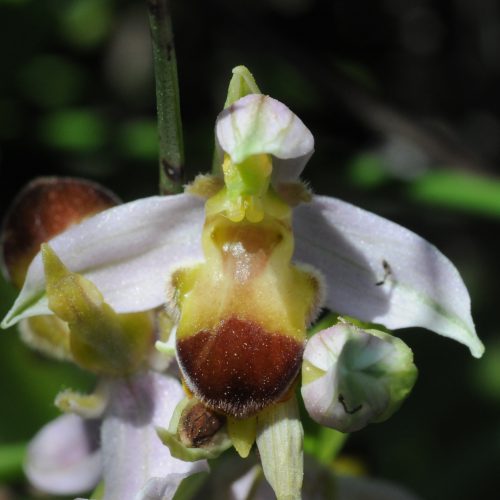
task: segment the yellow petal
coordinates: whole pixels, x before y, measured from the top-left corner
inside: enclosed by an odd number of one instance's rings
[[[227,417],[227,426],[229,435],[234,446],[239,455],[243,458],[249,457],[248,456],[256,438],[256,431],[257,421],[255,417],[253,417],[246,419],[236,419],[232,417]]]
[[[56,316],[43,315],[31,317],[23,320],[19,323],[19,330],[21,338],[28,346],[46,355],[59,360],[72,360],[72,357],[69,344],[69,329],[66,323]]]
[[[82,394],[69,389],[64,390],[59,393],[55,400],[55,405],[62,411],[68,413],[74,413],[84,418],[99,418],[103,413],[107,405],[108,397],[105,384],[97,387],[96,392],[89,394]]]

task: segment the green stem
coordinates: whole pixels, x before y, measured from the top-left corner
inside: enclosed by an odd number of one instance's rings
[[[184,157],[177,67],[173,37],[170,5],[168,0],[147,0],[153,48],[153,55],[155,72],[159,142],[160,193],[165,194],[170,194],[182,191]]]

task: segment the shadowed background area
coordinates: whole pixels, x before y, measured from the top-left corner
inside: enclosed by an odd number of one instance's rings
[[[251,69],[262,91],[282,101],[298,114],[315,136],[316,152],[303,174],[315,192],[339,197],[404,225],[434,243],[456,264],[469,288],[476,327],[486,346],[486,355],[479,361],[472,358],[463,346],[418,328],[397,333],[413,348],[420,376],[412,395],[397,414],[384,424],[373,425],[349,437],[336,469],[360,470],[404,485],[427,500],[494,498],[499,489],[498,468],[500,461],[500,339],[498,331],[500,228],[500,93],[500,5],[493,0],[382,0],[244,0],[172,1],[186,150],[186,180],[211,167],[214,119],[222,107],[232,67],[243,63]],[[155,98],[147,11],[144,2],[120,0],[0,0],[0,216],[26,181],[38,175],[82,176],[103,183],[126,201],[158,192]],[[92,380],[69,365],[49,361],[23,347],[14,331],[0,334],[0,498],[35,498],[16,465],[26,442],[40,426],[58,413],[51,403],[60,388],[91,388]],[[16,293],[3,280],[0,284],[0,313],[6,312]]]

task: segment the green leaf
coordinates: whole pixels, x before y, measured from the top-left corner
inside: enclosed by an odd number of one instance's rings
[[[429,172],[408,186],[408,193],[410,197],[420,202],[428,203],[475,214],[496,217],[500,217],[500,181],[496,179],[474,175],[468,173],[443,170],[438,170]]]

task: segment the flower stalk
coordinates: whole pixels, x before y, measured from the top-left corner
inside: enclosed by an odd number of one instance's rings
[[[159,164],[160,192],[165,195],[182,192],[184,163],[184,155],[179,91],[175,50],[171,17],[171,8],[168,0],[147,0],[153,49],[153,56],[155,76],[159,145]]]

